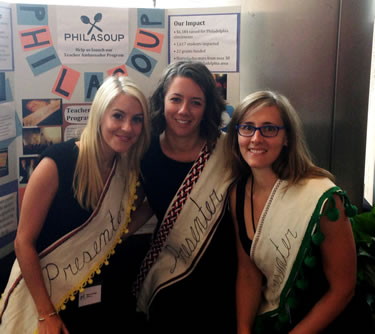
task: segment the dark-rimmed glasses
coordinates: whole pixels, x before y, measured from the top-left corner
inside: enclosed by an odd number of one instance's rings
[[[244,124],[236,124],[236,129],[239,135],[246,137],[252,137],[255,133],[258,129],[259,130],[262,136],[265,137],[274,137],[278,135],[280,129],[284,129],[285,127],[284,126],[270,125],[266,125],[258,127],[252,126],[254,125]]]

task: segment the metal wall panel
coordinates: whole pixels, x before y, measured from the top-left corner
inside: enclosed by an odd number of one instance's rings
[[[363,176],[369,77],[370,73],[371,33],[373,18],[369,18],[372,4],[371,0],[358,1],[354,0],[311,0],[307,1],[293,0],[251,0],[242,2],[241,29],[241,99],[251,92],[261,89],[271,89],[279,91],[287,96],[300,114],[309,146],[315,161],[318,165],[331,171],[336,175],[338,184],[348,191],[355,204],[361,206],[363,197]],[[355,122],[355,132],[348,131]],[[350,88],[354,81],[356,88]],[[350,48],[355,45],[355,50]]]
[[[336,90],[334,114],[332,163],[331,164],[332,171],[336,176],[339,184],[346,189],[357,206],[361,208],[363,202],[365,155],[369,91],[374,13],[374,4],[372,0],[343,0],[341,5],[337,65]]]

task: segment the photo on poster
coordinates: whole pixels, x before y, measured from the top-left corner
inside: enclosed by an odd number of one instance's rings
[[[30,178],[32,173],[36,167],[39,161],[39,157],[37,156],[34,156],[30,157],[20,157],[19,160],[19,183],[22,184],[27,184]]]
[[[0,177],[3,177],[8,175],[9,174],[8,157],[8,148],[4,148],[0,149]]]
[[[213,74],[216,84],[216,86],[220,94],[223,98],[225,100],[227,100],[227,74]]]
[[[62,125],[62,99],[22,99],[22,106],[23,126],[43,126]]]
[[[31,155],[40,154],[48,147],[54,144],[62,141],[61,127],[48,127],[38,128],[23,128],[22,133],[23,131],[23,155]]]

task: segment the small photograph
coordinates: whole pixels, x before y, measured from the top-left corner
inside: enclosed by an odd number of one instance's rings
[[[0,177],[3,177],[8,175],[9,174],[8,157],[8,148],[4,148],[0,149]]]
[[[216,86],[220,93],[224,99],[225,101],[227,98],[227,74],[213,74],[216,84]]]
[[[23,155],[32,155],[41,154],[43,151],[45,149],[53,144],[58,143],[62,141],[61,127],[45,127],[41,128],[23,128]]]
[[[38,163],[39,158],[40,157],[37,156],[33,157],[20,157],[19,160],[19,183],[22,184],[27,184],[29,180],[32,173],[36,167]]]
[[[22,104],[23,126],[45,126],[62,125],[62,99],[22,99]]]

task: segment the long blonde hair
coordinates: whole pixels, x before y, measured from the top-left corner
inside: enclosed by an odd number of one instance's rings
[[[73,179],[73,187],[75,196],[81,207],[88,209],[94,209],[97,203],[104,185],[102,179],[99,167],[102,161],[102,150],[103,140],[101,132],[101,121],[104,113],[113,101],[122,93],[135,98],[140,104],[142,108],[144,118],[142,131],[136,143],[130,149],[127,153],[119,154],[116,155],[119,170],[122,172],[126,180],[128,180],[131,172],[139,173],[141,158],[147,149],[150,141],[150,120],[147,99],[135,83],[125,76],[111,76],[105,80],[98,90],[92,103],[87,124],[80,137],[79,149],[79,153]]]
[[[226,148],[227,166],[231,169],[234,177],[251,174],[251,169],[242,157],[239,149],[236,125],[240,123],[245,116],[253,113],[266,106],[274,106],[279,110],[281,118],[284,123],[288,146],[284,146],[279,156],[273,164],[272,168],[275,174],[282,180],[287,180],[291,183],[297,183],[304,178],[323,177],[327,177],[334,182],[334,176],[328,171],[315,165],[312,160],[311,155],[305,140],[300,119],[297,113],[287,98],[282,95],[272,91],[258,91],[247,96],[237,107],[234,112],[228,128],[228,134],[226,137]]]

